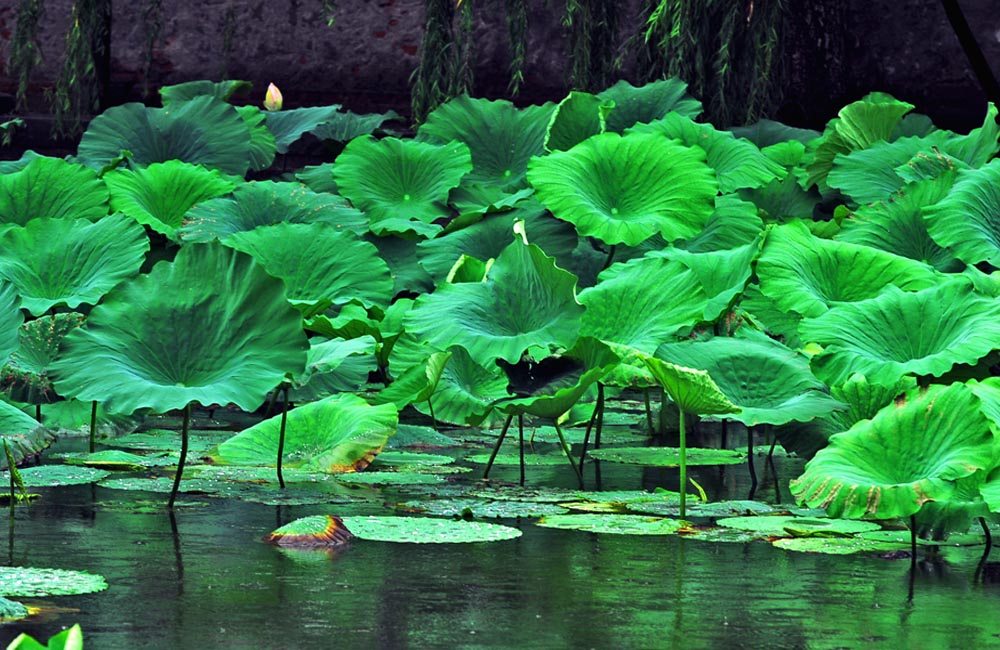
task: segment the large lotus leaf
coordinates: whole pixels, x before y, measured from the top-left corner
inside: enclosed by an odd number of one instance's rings
[[[827,182],[830,186],[838,189],[858,203],[869,203],[886,199],[905,184],[905,180],[894,170],[908,162],[919,153],[935,151],[948,138],[945,132],[939,131],[925,138],[902,138],[891,142],[877,142],[869,148],[835,156],[833,166],[828,175]]]
[[[461,179],[472,168],[469,148],[458,141],[440,146],[422,142],[392,138],[377,140],[370,136],[364,136],[351,141],[338,157],[334,169],[334,176],[340,192],[352,202],[354,206],[370,216],[373,231],[377,233],[414,231],[423,235],[429,235],[441,230],[433,221],[451,215],[446,206],[449,190],[458,186]]]
[[[484,261],[496,258],[510,243],[510,235],[515,219],[523,219],[525,230],[530,241],[538,246],[548,255],[554,257],[559,268],[569,268],[580,238],[571,225],[550,216],[541,205],[530,201],[517,209],[500,214],[490,215],[482,220],[465,227],[416,244],[421,265],[438,284],[443,281],[463,254]]]
[[[376,341],[368,335],[348,340],[338,339],[325,340],[320,337],[311,337],[305,372],[295,378],[291,398],[297,401],[309,401],[340,392],[355,392],[366,384],[369,372],[376,370],[375,356]]]
[[[266,126],[274,136],[277,152],[283,154],[288,152],[289,147],[307,133],[311,133],[321,125],[336,118],[339,111],[340,105],[329,105],[331,106],[307,107],[278,111],[270,111],[266,113]]]
[[[252,255],[269,274],[285,281],[289,301],[315,303],[325,300],[335,304],[344,304],[354,299],[368,306],[388,304],[392,296],[393,282],[387,265],[379,256],[375,246],[360,239],[352,232],[339,231],[321,223],[281,223],[275,225],[232,234],[222,238],[224,244]]]
[[[162,86],[159,91],[163,105],[188,101],[199,96],[210,96],[223,101],[228,101],[236,93],[249,90],[252,86],[251,82],[243,80],[226,80],[218,82],[213,82],[209,80],[198,80],[172,85]]]
[[[879,141],[889,141],[903,116],[912,109],[913,105],[899,101],[887,95],[879,93],[872,93],[861,100],[847,105],[838,113],[838,117],[829,122],[821,138],[816,141],[809,163],[805,168],[805,179],[803,184],[806,189],[818,184],[822,187],[837,155],[869,147]]]
[[[972,130],[969,134],[964,136],[954,135],[942,146],[942,150],[946,153],[954,156],[973,167],[979,167],[985,164],[995,156],[1000,150],[1000,122],[998,122],[998,108],[992,103],[988,103],[986,115],[982,127]]]
[[[762,336],[751,338],[716,337],[710,340],[667,344],[661,346],[656,352],[657,357],[674,364],[706,371],[727,399],[741,411],[728,416],[748,426],[760,424],[783,424],[790,421],[806,421],[826,414],[843,405],[825,392],[825,387],[810,372],[807,360],[792,350],[773,340]]]
[[[737,195],[724,195],[717,197],[715,208],[701,232],[691,238],[674,241],[674,246],[693,252],[703,252],[734,249],[755,241],[763,230],[763,222],[759,214],[759,208],[751,201],[743,200]]]
[[[48,366],[57,357],[60,343],[67,333],[83,324],[85,317],[81,314],[70,312],[56,314],[26,322],[19,329],[19,346],[4,366],[0,367],[0,389],[17,401],[35,404],[50,402],[57,398],[48,373]]]
[[[19,462],[26,457],[35,455],[50,445],[56,437],[52,432],[42,427],[39,422],[16,407],[0,399],[0,439],[5,440],[15,461]],[[7,468],[7,459],[5,454],[0,453],[0,468]]]
[[[762,293],[772,298],[781,308],[810,317],[818,316],[835,304],[861,301],[875,297],[891,285],[909,291],[931,288],[941,280],[934,269],[922,263],[865,246],[816,238],[802,223],[790,223],[772,228],[756,267]]]
[[[941,271],[952,272],[962,269],[963,265],[949,250],[941,246],[931,238],[922,211],[924,207],[935,204],[947,196],[953,183],[953,176],[944,177],[908,184],[889,201],[860,207],[842,222],[842,227],[834,239],[867,246],[926,263]]]
[[[392,236],[377,236],[370,234],[364,237],[377,247],[380,255],[389,267],[394,281],[394,293],[410,292],[418,294],[433,291],[435,284],[434,280],[419,262],[417,247],[419,240]]]
[[[108,191],[95,172],[85,166],[54,158],[38,157],[33,159],[22,169],[12,173],[0,174],[0,231],[9,224],[24,225],[34,218],[75,218],[96,220],[108,214]]]
[[[745,245],[724,250],[699,252],[670,247],[649,253],[648,257],[657,258],[661,257],[678,261],[692,271],[708,298],[702,314],[702,321],[713,323],[730,311],[733,304],[746,287],[753,274],[753,266],[760,252],[762,240],[757,239]]]
[[[803,190],[796,179],[789,175],[783,179],[774,181],[760,188],[739,190],[739,195],[742,199],[750,201],[756,205],[761,216],[767,221],[782,223],[795,219],[812,219],[815,207],[822,199],[817,189]]]
[[[914,293],[891,290],[876,298],[856,303],[838,305],[819,317],[803,320],[799,328],[803,339],[824,346],[824,351],[812,359],[813,372],[830,385],[843,383],[855,372],[863,374],[873,383],[890,385],[906,374],[941,376],[956,364],[973,363],[995,349],[1000,331],[1000,307],[994,299],[977,295],[968,281],[954,280]]]
[[[35,598],[50,596],[85,594],[103,591],[109,587],[103,576],[78,571],[24,567],[1,567],[0,572],[0,595],[6,596]]]
[[[270,167],[274,161],[276,153],[276,144],[274,136],[265,124],[267,113],[253,106],[248,105],[236,107],[240,116],[244,121],[250,133],[251,145],[249,154],[250,160],[250,171],[261,171]]]
[[[909,393],[881,411],[871,421],[862,421],[848,431],[831,437],[829,446],[822,450],[808,463],[802,476],[790,483],[792,492],[800,502],[812,507],[824,507],[831,516],[855,518],[867,516],[881,519],[905,517],[917,513],[927,501],[946,500],[954,494],[956,481],[990,465],[993,461],[994,438],[971,390],[961,383],[948,386],[936,385]]]
[[[511,189],[525,186],[525,174],[530,158],[543,154],[546,130],[555,107],[552,103],[519,109],[507,100],[472,99],[464,94],[443,104],[430,113],[418,132],[418,139],[442,144],[457,141],[465,143],[470,150],[473,168],[465,180],[471,182],[492,184]]]
[[[215,169],[238,176],[246,175],[250,163],[251,141],[248,127],[234,107],[208,95],[196,97],[189,101],[174,103],[162,109],[149,108],[139,103],[130,103],[110,108],[92,120],[78,147],[78,158],[91,168],[102,169],[125,151],[131,152],[130,164],[142,166],[174,159]]]
[[[321,193],[338,194],[338,189],[333,176],[333,163],[323,163],[323,164],[305,167],[301,170],[295,173],[295,179],[317,193]]]
[[[802,318],[799,314],[779,308],[773,299],[763,295],[760,291],[759,284],[749,282],[738,305],[738,312],[746,319],[773,337],[779,339],[790,347],[799,348],[803,346],[798,329]]]
[[[672,111],[693,119],[702,112],[702,103],[687,93],[687,83],[677,78],[655,81],[639,87],[632,86],[629,82],[622,80],[598,94],[600,98],[614,101],[615,107],[608,117],[606,127],[608,131],[622,133],[628,128],[638,123],[648,123],[662,118]]]
[[[320,139],[346,143],[359,136],[371,134],[381,129],[385,122],[400,120],[402,116],[391,110],[385,113],[363,114],[356,114],[350,111],[339,112],[330,119],[316,126],[310,133]]]
[[[732,403],[719,388],[707,371],[678,365],[662,359],[646,355],[639,355],[662,388],[683,412],[700,415],[718,415],[738,413],[740,408]]]
[[[942,540],[952,533],[966,533],[975,520],[982,518],[991,518],[990,509],[983,497],[981,490],[986,483],[987,472],[980,470],[971,475],[958,479],[955,483],[955,489],[949,498],[929,501],[922,506],[915,516],[918,536],[936,540]]]
[[[0,364],[5,363],[11,353],[15,351],[19,344],[18,331],[24,320],[23,314],[20,310],[20,299],[14,285],[0,278]]]
[[[182,239],[187,242],[206,242],[229,235],[279,223],[323,223],[336,230],[348,230],[360,235],[368,231],[368,219],[364,214],[348,205],[344,199],[334,195],[316,192],[294,182],[255,181],[237,186],[230,197],[222,197],[202,202],[195,206],[185,214],[183,227],[179,231]]]
[[[515,364],[527,348],[533,346],[570,347],[577,338],[583,306],[576,301],[575,292],[576,277],[561,269],[537,245],[529,244],[519,235],[497,258],[485,280],[480,283],[443,284],[433,294],[421,296],[405,317],[406,329],[441,349],[457,345],[464,347],[476,362],[484,366],[492,366],[496,358]]]
[[[714,172],[705,164],[703,150],[688,147],[654,134],[633,134],[624,137],[614,133],[605,133],[591,138],[564,152],[558,152],[531,160],[527,178],[536,191],[537,198],[557,217],[573,223],[581,235],[595,237],[606,243],[634,246],[658,233],[669,241],[697,235],[705,225],[712,212],[718,187]]]
[[[996,513],[1000,512],[1000,467],[991,472],[986,483],[980,487],[980,492],[992,512]]]
[[[762,149],[777,144],[794,141],[806,144],[821,136],[818,131],[793,127],[772,120],[764,119],[750,125],[729,129],[738,137],[748,139]]]
[[[479,425],[488,414],[497,400],[507,397],[507,379],[496,365],[485,367],[475,362],[464,348],[456,346],[450,349],[452,355],[441,376],[434,394],[432,407],[435,418],[439,421],[457,425]],[[425,402],[413,404],[420,412],[430,415],[430,409]]]
[[[232,192],[237,184],[216,170],[211,170],[201,166],[174,160],[162,163],[157,163],[135,170],[116,170],[106,173],[104,178],[111,194],[111,207],[175,241],[179,241],[178,231],[188,210],[200,202]]]
[[[707,164],[716,172],[720,192],[725,194],[744,188],[755,188],[763,186],[774,180],[784,178],[787,174],[787,170],[761,153],[758,147],[748,140],[738,139],[731,132],[717,130],[710,124],[696,122],[692,119],[676,113],[670,113],[660,120],[631,128],[626,133],[653,133],[680,140],[685,146],[702,148],[707,156]]]
[[[74,309],[82,304],[96,304],[102,296],[120,282],[138,272],[149,248],[149,241],[142,227],[127,217],[115,214],[93,222],[80,219],[34,219],[24,227],[13,229],[0,236],[0,275],[14,284],[21,296],[22,306],[37,317],[56,305],[65,305]]]
[[[361,398],[350,394],[341,394],[295,408],[287,412],[283,465],[287,467],[334,473],[362,471],[381,450],[395,430],[398,422],[398,410],[391,404],[371,406]],[[277,415],[245,430],[221,444],[212,455],[216,461],[231,464],[261,466],[274,466],[279,440],[281,416]]]
[[[945,198],[923,210],[929,234],[940,245],[948,248],[960,259],[970,265],[985,261],[995,266],[1000,266],[1000,160],[995,160],[981,168],[960,171],[953,187]]]
[[[614,100],[603,99],[589,93],[578,91],[571,91],[569,95],[557,105],[547,129],[545,141],[545,151],[566,151],[590,136],[605,132],[606,116],[614,109]]]
[[[374,403],[378,404],[393,403],[400,411],[411,403],[428,401],[432,397],[437,388],[443,372],[451,357],[451,352],[433,352],[421,363],[410,367],[390,384],[373,398]]]
[[[259,406],[269,390],[281,382],[287,373],[302,373],[308,346],[298,313],[287,303],[283,282],[268,275],[250,256],[214,243],[183,246],[172,263],[160,262],[148,273],[120,284],[90,314],[86,329],[77,329],[65,338],[63,355],[51,366],[57,392],[80,399],[100,401],[110,410],[127,413],[146,407],[160,412],[183,407],[196,400],[204,405],[233,403],[250,412]]]
[[[916,387],[916,380],[911,377],[903,377],[889,386],[871,383],[863,374],[853,374],[845,383],[831,387],[831,396],[847,405],[846,410],[832,412],[828,417],[838,432],[848,430],[859,421],[871,419],[883,408],[893,402],[895,398]]]
[[[626,345],[647,353],[653,353],[657,346],[671,339],[682,330],[690,330],[703,321],[703,314],[710,299],[696,273],[678,260],[662,258],[644,257],[613,266],[602,274],[598,284],[581,292],[578,300],[586,307],[581,324],[581,334],[610,342]]]
[[[498,400],[493,406],[505,414],[526,414],[554,420],[560,417],[582,398],[589,388],[618,364],[619,358],[607,345],[593,338],[581,336],[574,346],[561,355],[544,359],[529,368],[528,378],[516,376],[511,369],[506,369],[509,379],[508,392],[515,393],[516,397]]]

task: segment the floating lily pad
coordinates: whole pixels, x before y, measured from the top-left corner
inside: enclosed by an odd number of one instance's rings
[[[532,453],[527,453],[524,457],[524,464],[527,466],[546,466],[563,465],[567,463],[567,459],[565,455],[561,453],[538,454]],[[519,453],[498,453],[493,462],[494,465],[512,465],[519,466],[521,461]],[[465,461],[481,464],[485,464],[489,462],[489,454],[476,454],[465,457]]]
[[[469,516],[477,518],[497,518],[536,517],[557,514],[564,514],[569,511],[565,508],[554,504],[512,501],[493,501],[471,498],[457,498],[455,499],[437,499],[408,501],[400,504],[397,507],[408,512],[425,513],[430,515],[460,517]]]
[[[780,511],[780,509],[768,504],[753,501],[741,500],[691,504],[686,507],[686,516],[711,518],[726,517],[735,517],[747,515],[764,515]],[[679,500],[672,503],[665,501],[661,503],[653,502],[625,503],[627,509],[631,512],[645,514],[665,516],[677,516],[679,512]]]
[[[358,539],[378,541],[417,543],[457,543],[499,541],[513,539],[521,536],[521,530],[497,524],[425,517],[370,516],[366,517],[349,516],[342,519],[344,523]]]
[[[444,478],[435,474],[431,474],[411,472],[370,471],[337,475],[339,480],[344,483],[351,483],[381,485],[415,485],[444,482]]]
[[[154,465],[163,465],[176,464],[177,459],[161,457],[154,459],[162,462],[150,464],[151,458],[119,450],[105,450],[99,452],[83,454],[62,454],[61,457],[66,463],[83,465],[111,470],[130,471],[139,471]]]
[[[910,547],[909,541],[902,543],[869,539],[858,537],[796,537],[776,539],[771,543],[775,546],[787,550],[803,552],[843,555],[865,552],[872,552],[883,553],[895,551],[908,551]]]
[[[746,531],[735,529],[718,527],[694,528],[683,532],[685,539],[692,539],[709,542],[734,543],[745,543],[760,539],[756,534]],[[693,506],[688,506],[688,514],[690,514]]]
[[[596,460],[604,460],[614,462],[648,466],[675,467],[679,466],[679,450],[675,448],[663,447],[621,447],[588,451],[588,456]],[[694,448],[687,448],[687,465],[713,465],[736,464],[742,463],[745,459],[745,454],[734,450],[722,449]]]
[[[560,503],[559,506],[573,512],[581,512],[595,514],[626,514],[626,508],[624,504],[613,502],[596,502],[580,501],[578,502]]]
[[[168,510],[166,503],[162,501],[138,499],[125,501],[97,501],[94,506],[106,512],[133,514],[157,514]],[[212,505],[207,501],[177,501],[174,505],[174,510],[180,509],[203,508]]]
[[[165,477],[157,477],[155,478],[125,478],[105,479],[97,483],[99,487],[114,489],[136,491],[147,491],[161,493],[170,493],[173,485],[173,479]],[[196,479],[184,481],[177,490],[183,492],[214,493],[217,485],[210,481]],[[103,474],[110,475],[109,471]]]
[[[496,486],[488,489],[473,490],[469,492],[469,496],[502,501],[524,501],[540,503],[556,503],[572,501],[578,499],[580,494],[578,491],[558,488],[527,488],[515,486]],[[566,462],[564,457],[563,462]]]
[[[150,451],[175,451],[179,449],[180,437],[177,431],[154,429],[140,433],[136,433],[123,436],[110,440],[107,444],[120,447]],[[231,437],[231,432],[209,432],[191,431],[189,435],[189,453],[195,455],[200,454]]]
[[[859,533],[881,529],[878,523],[843,519],[835,519],[783,516],[752,516],[719,519],[716,523],[720,526],[755,532],[762,537],[846,537]]]
[[[27,597],[37,597],[94,593],[108,588],[108,584],[102,576],[78,571],[24,567],[0,567],[0,593],[4,596]]]
[[[0,597],[0,620],[7,621],[15,620],[27,617],[29,613],[28,609],[23,604]]]
[[[43,465],[43,466],[23,468],[19,471],[26,486],[35,487],[52,487],[93,483],[101,480],[110,475],[108,471],[84,467],[77,467],[66,465]]]
[[[569,514],[547,516],[535,523],[544,527],[600,533],[636,535],[660,535],[675,534],[681,529],[688,526],[688,522],[681,520],[635,515],[603,514]]]
[[[337,546],[347,543],[354,537],[339,517],[328,515],[316,515],[298,519],[280,527],[264,537],[264,541],[281,547],[306,548]]]
[[[186,471],[185,476],[189,471],[193,478],[226,481],[258,483],[269,483],[275,480],[276,476],[274,467],[253,467],[201,465],[191,467]],[[292,468],[284,468],[282,474],[286,483],[329,483],[332,487],[337,485],[330,474]]]

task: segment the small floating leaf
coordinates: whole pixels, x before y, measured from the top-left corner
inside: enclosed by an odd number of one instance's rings
[[[0,592],[3,596],[32,597],[84,594],[102,591],[109,587],[103,576],[78,571],[24,567],[0,567]]]
[[[43,466],[23,468],[20,472],[25,485],[33,487],[52,487],[93,483],[101,480],[110,475],[108,471],[84,467],[76,467],[65,465],[43,465]]]
[[[0,597],[0,620],[5,621],[9,621],[27,617],[29,614],[28,610],[23,604]]]
[[[344,522],[357,538],[374,541],[406,542],[411,543],[459,543],[497,541],[513,539],[521,536],[521,531],[515,528],[496,524],[426,517],[360,516],[343,517]]]
[[[903,543],[856,537],[797,537],[776,539],[772,544],[781,549],[803,552],[843,555],[865,552],[877,552],[881,553],[904,550],[908,551],[910,547],[909,541]]]
[[[620,447],[588,451],[588,456],[596,460],[604,460],[614,462],[649,466],[672,467],[679,466],[679,449],[666,447]],[[713,465],[736,464],[742,463],[745,459],[745,454],[734,450],[723,449],[687,448],[687,465]]]
[[[354,537],[339,517],[328,515],[316,515],[298,519],[278,528],[268,535],[264,537],[264,541],[281,547],[305,548],[338,546],[346,543]]]
[[[588,532],[635,535],[664,535],[677,533],[681,529],[689,526],[687,521],[635,515],[605,514],[570,514],[547,516],[537,522],[539,526],[562,529],[579,530]]]
[[[437,499],[409,501],[399,504],[399,508],[408,512],[417,512],[440,516],[487,518],[539,517],[556,514],[565,514],[569,511],[563,507],[552,504],[514,501],[491,501],[473,498],[458,498],[454,499]]]

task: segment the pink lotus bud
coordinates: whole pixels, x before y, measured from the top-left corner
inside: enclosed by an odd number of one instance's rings
[[[272,83],[270,83],[267,89],[264,102],[264,108],[269,111],[276,111],[281,110],[283,98],[279,89]]]

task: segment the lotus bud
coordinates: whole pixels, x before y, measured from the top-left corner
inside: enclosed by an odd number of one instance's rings
[[[272,83],[270,83],[267,89],[264,102],[264,108],[269,111],[276,111],[281,110],[283,98],[279,89]]]

